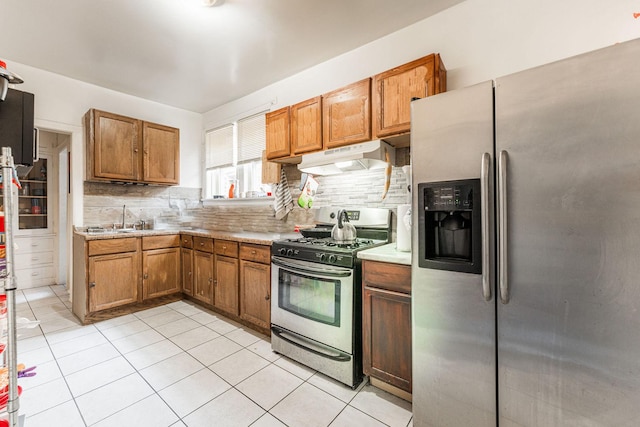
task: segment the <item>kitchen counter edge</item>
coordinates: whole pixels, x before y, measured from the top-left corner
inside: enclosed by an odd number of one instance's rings
[[[88,241],[93,240],[117,239],[131,237],[157,236],[166,235],[188,235],[223,240],[228,240],[237,241],[243,243],[249,243],[265,245],[271,245],[273,241],[285,239],[292,239],[301,237],[299,233],[242,232],[230,232],[188,229],[190,230],[141,230],[125,233],[115,233],[111,232],[105,233],[90,233],[82,231],[74,231],[74,234],[82,236]]]
[[[396,243],[394,242],[388,244],[357,252],[357,257],[360,259],[406,265],[411,265],[411,252],[398,251],[396,248]]]

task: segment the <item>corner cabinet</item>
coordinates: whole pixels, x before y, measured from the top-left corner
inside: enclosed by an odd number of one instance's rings
[[[180,292],[181,288],[180,283],[181,279],[180,260],[180,241],[178,235],[169,235],[165,236],[146,236],[142,237],[142,271],[143,275],[142,288],[143,292],[142,296],[144,300]]]
[[[411,316],[411,266],[365,260],[362,262],[363,272],[363,372],[372,379],[372,384],[376,385],[373,380],[377,380],[390,385],[408,394],[412,392],[412,353]]]
[[[84,122],[87,145],[87,179],[91,181],[126,182],[171,185],[179,184],[179,129],[140,120],[112,113],[91,109],[84,115]]]
[[[373,77],[373,105],[374,113],[372,119],[374,138],[380,138],[402,134],[410,131],[411,102],[412,98],[422,98],[446,91],[446,70],[438,54],[432,54],[386,71]]]

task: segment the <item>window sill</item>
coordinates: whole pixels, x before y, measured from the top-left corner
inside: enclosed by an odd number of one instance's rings
[[[243,198],[221,199],[204,199],[202,202],[204,207],[229,206],[239,207],[240,206],[262,206],[273,205],[275,197],[271,196],[271,197]]]

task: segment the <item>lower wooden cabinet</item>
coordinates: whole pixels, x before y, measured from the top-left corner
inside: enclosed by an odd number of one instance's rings
[[[188,248],[181,248],[181,265],[182,287],[182,291],[189,296],[193,296],[194,271],[193,260],[193,250]]]
[[[238,274],[238,259],[216,254],[215,259],[214,299],[214,306],[219,309],[235,316],[239,315]]]
[[[143,279],[142,283],[143,295],[143,300],[154,298],[178,292],[181,290],[181,284],[179,236],[175,235],[168,235],[164,236],[148,236],[142,237],[142,267]]]
[[[167,295],[172,293],[181,292],[180,283],[181,279],[180,264],[180,248],[169,248],[165,249],[158,249],[143,251],[143,299],[147,299]]]
[[[270,329],[271,289],[270,246],[247,244],[242,243],[240,247],[240,317],[245,320],[252,323],[261,328]]]
[[[114,254],[93,256],[88,258],[88,290],[89,312],[94,312],[112,308],[123,305],[134,303],[138,300],[138,285],[139,259],[138,252],[127,252]]]
[[[364,260],[363,265],[363,370],[365,374],[389,384],[408,393],[412,392],[412,362],[411,315],[411,271],[410,266]]]
[[[213,304],[214,255],[211,253],[200,251],[194,251],[193,256],[194,273],[193,292],[193,297],[196,299],[208,304]]]

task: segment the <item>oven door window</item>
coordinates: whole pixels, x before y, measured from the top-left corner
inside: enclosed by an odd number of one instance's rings
[[[296,315],[326,324],[338,327],[340,326],[340,301],[341,283],[340,279],[313,277],[290,271],[279,269],[279,307]]]

